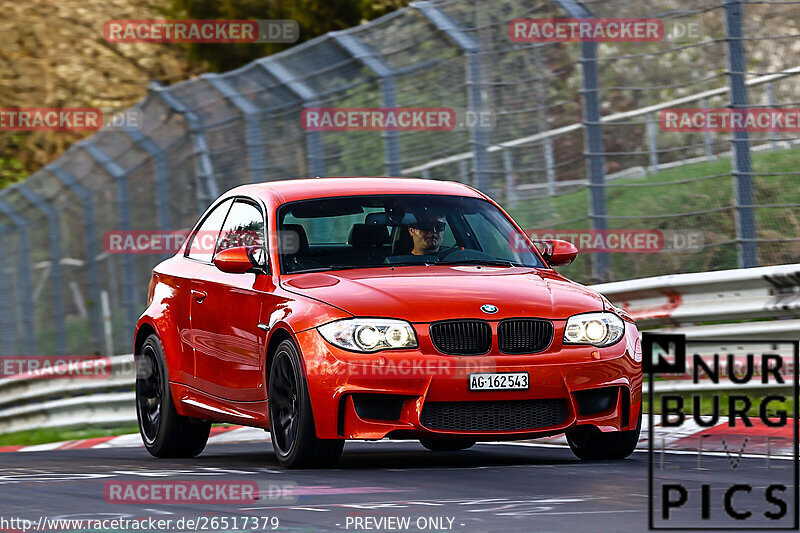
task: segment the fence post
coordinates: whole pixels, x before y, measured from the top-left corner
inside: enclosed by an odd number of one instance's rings
[[[513,155],[510,148],[503,148],[503,155],[505,178],[505,199],[509,208],[515,208],[517,205],[517,201],[516,180],[513,167]]]
[[[315,107],[319,106],[317,94],[310,86],[294,77],[292,73],[273,58],[269,57],[257,61],[258,65],[264,69],[268,74],[276,79],[301,100],[304,108]],[[311,177],[326,176],[324,156],[324,146],[321,132],[310,131],[306,133],[307,160]]]
[[[733,175],[735,182],[734,194],[737,232],[738,263],[740,268],[757,267],[757,235],[753,207],[752,172],[749,142],[749,135],[747,131],[733,131]],[[742,27],[742,16],[743,6],[741,0],[725,0],[726,34],[729,68],[729,81],[731,102],[730,106],[734,111],[747,108],[747,92],[745,80],[746,66]]]
[[[469,170],[469,165],[468,160],[464,159],[459,162],[459,174],[461,182],[465,184],[470,184]]]
[[[215,73],[211,73],[200,76],[235,106],[237,107],[244,117],[245,127],[245,136],[247,148],[249,183],[255,183],[265,181],[265,159],[263,151],[261,126],[259,119],[261,112],[259,108],[246,98],[232,85]]]
[[[137,129],[123,128],[123,131],[137,144],[150,155],[153,161],[155,190],[154,193],[157,224],[159,230],[164,232],[172,230],[171,216],[169,204],[168,169],[164,151],[152,140],[145,134],[141,131]],[[165,259],[172,255],[168,253],[163,253],[160,258]]]
[[[93,346],[98,350],[102,345],[102,324],[100,312],[100,296],[99,273],[97,267],[97,257],[96,246],[97,238],[94,211],[91,195],[88,190],[69,173],[60,167],[48,166],[44,168],[49,171],[63,184],[68,188],[80,199],[84,220],[85,254],[86,258],[87,278],[91,303],[89,307],[89,319]]]
[[[583,117],[585,153],[590,195],[589,222],[593,230],[602,231],[607,228],[607,216],[605,190],[605,152],[600,121],[599,84],[597,61],[597,42],[581,42],[581,63],[583,75]],[[610,280],[610,261],[607,253],[593,253],[591,280],[596,283]],[[572,18],[592,18],[592,13],[577,0],[555,0]]]
[[[657,142],[658,128],[654,114],[649,114],[647,120],[647,132],[649,152],[649,161],[650,171],[654,173],[658,171],[658,140]]]
[[[17,355],[18,330],[14,316],[15,312],[15,306],[12,299],[11,291],[14,290],[11,286],[11,279],[6,270],[5,262],[6,254],[3,245],[3,237],[7,232],[7,228],[2,224],[0,224],[0,291],[5,297],[4,305],[0,306],[0,356],[11,355]]]
[[[0,199],[0,212],[7,216],[15,227],[19,236],[19,257],[20,285],[19,289],[21,309],[20,310],[23,333],[25,337],[22,344],[23,355],[35,355],[37,351],[37,343],[34,324],[35,308],[33,298],[33,292],[31,274],[32,261],[31,261],[28,222],[15,211],[13,207],[4,200]]]
[[[544,147],[545,163],[546,177],[548,188],[548,196],[551,198],[556,195],[557,190],[556,183],[555,162],[552,137],[548,136],[544,138]]]
[[[198,180],[197,191],[198,213],[203,213],[206,209],[219,195],[218,187],[214,175],[213,167],[203,129],[203,124],[199,116],[193,112],[166,88],[156,82],[152,82],[148,89],[162,100],[170,109],[183,116],[188,125],[195,149],[195,175]]]
[[[394,72],[386,62],[365,44],[355,37],[346,32],[338,31],[330,34],[334,40],[348,53],[376,74],[379,78],[382,96],[382,106],[386,108],[392,108],[397,106],[396,91],[396,85],[394,79]],[[385,168],[389,176],[401,176],[401,171],[399,142],[398,131],[386,130],[382,132],[385,144]]]
[[[93,142],[91,138],[78,143],[116,182],[116,191],[118,211],[118,221],[120,231],[128,231],[132,229],[132,221],[130,211],[130,193],[128,185],[126,172]],[[132,332],[138,318],[136,306],[136,296],[137,284],[133,258],[130,253],[121,253],[122,271],[123,304],[125,308],[125,325],[128,331]]]
[[[468,124],[474,160],[473,165],[475,173],[474,187],[484,192],[490,193],[491,181],[488,171],[489,167],[489,158],[487,149],[489,142],[487,133],[480,125],[481,120],[485,107],[482,88],[483,80],[479,42],[470,35],[462,31],[455,22],[431,2],[426,0],[415,2],[411,5],[418,10],[433,23],[437,29],[447,34],[465,54],[466,58],[468,110],[476,120],[470,120]]]
[[[703,137],[706,154],[706,158],[710,161],[716,159],[713,150],[713,139],[710,131],[703,132]],[[701,108],[708,109],[709,107],[708,101],[705,99],[700,100]]]
[[[45,215],[48,221],[48,228],[49,250],[51,265],[50,275],[52,286],[52,310],[56,336],[55,345],[57,355],[67,355],[67,336],[65,326],[64,300],[63,293],[64,284],[61,267],[60,233],[59,229],[58,212],[42,198],[22,182],[11,185],[7,190],[16,190],[30,203]]]
[[[584,112],[583,119],[586,137],[585,144],[587,156],[587,168],[589,176],[591,202],[590,207],[589,218],[592,230],[601,231],[607,230],[605,187],[605,163],[604,146],[600,121],[600,108],[598,90],[598,73],[596,61],[597,44],[593,42],[581,42],[582,52]],[[596,283],[610,280],[610,261],[607,253],[594,253],[592,257],[592,280]]]
[[[767,94],[768,104],[770,108],[774,108],[776,104],[776,101],[773,82],[769,81],[766,85],[766,90]],[[769,134],[771,146],[772,150],[778,150],[777,136],[777,132],[772,128]]]
[[[6,227],[0,223],[0,293],[5,296],[4,305],[0,306],[0,356],[11,355],[16,355],[17,335],[17,330],[14,318],[15,307],[11,298],[11,293],[12,289],[9,276],[7,274],[5,263],[6,256],[2,240],[4,235],[7,231]]]

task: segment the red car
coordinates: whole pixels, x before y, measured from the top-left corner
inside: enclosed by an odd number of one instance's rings
[[[346,439],[414,438],[433,451],[466,449],[478,441],[516,440],[565,433],[572,451],[581,459],[617,459],[627,457],[636,446],[641,426],[642,385],[641,352],[637,328],[631,318],[599,294],[558,274],[552,267],[571,263],[578,251],[567,241],[546,241],[541,253],[503,209],[481,192],[460,183],[400,178],[320,178],[245,185],[229,191],[210,206],[177,254],[154,268],[146,308],[135,331],[137,414],[146,449],[156,457],[195,457],[204,449],[212,422],[229,422],[268,429],[278,462],[289,467],[331,466],[339,459]]]

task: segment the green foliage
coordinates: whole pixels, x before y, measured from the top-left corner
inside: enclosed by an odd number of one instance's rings
[[[25,168],[24,162],[13,155],[7,155],[17,153],[20,148],[20,136],[17,134],[11,134],[5,140],[5,149],[0,152],[0,188],[3,188],[15,182],[20,181],[29,175],[29,170]]]
[[[371,2],[367,0],[172,0],[169,6],[164,9],[165,16],[172,19],[225,19],[246,20],[291,19],[297,21],[300,27],[300,43],[331,31],[352,27],[404,6],[409,0],[385,0],[381,2]],[[187,51],[190,59],[215,72],[227,71],[244,65],[258,58],[275,53],[295,45],[297,43],[249,43],[223,44],[192,43],[182,45]]]

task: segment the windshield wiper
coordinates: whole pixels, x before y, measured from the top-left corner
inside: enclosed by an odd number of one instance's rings
[[[390,266],[390,265],[381,264],[379,265],[335,265],[305,269],[289,272],[287,274],[293,274],[317,272],[339,270],[345,270],[366,268],[370,268]]]
[[[303,269],[295,270],[287,272],[284,273],[286,274],[293,274],[308,273],[315,272],[328,271],[332,270],[332,267],[314,267],[316,268]]]
[[[462,259],[464,260],[444,261],[440,261],[434,264],[441,265],[449,265],[472,264],[478,265],[499,266],[505,266],[509,267],[520,266],[524,266],[510,261],[497,259]]]
[[[368,265],[332,265],[330,268],[334,270],[343,270],[354,269],[369,268],[382,267],[387,265],[381,264],[372,264]]]

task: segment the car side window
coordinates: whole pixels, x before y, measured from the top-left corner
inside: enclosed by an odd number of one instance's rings
[[[213,256],[219,234],[229,209],[232,203],[232,198],[222,202],[209,213],[192,236],[192,240],[189,245],[187,253],[187,257],[202,261],[210,262]]]
[[[236,200],[228,214],[217,242],[216,252],[239,246],[264,246],[264,224],[262,212],[255,204],[242,200]]]

